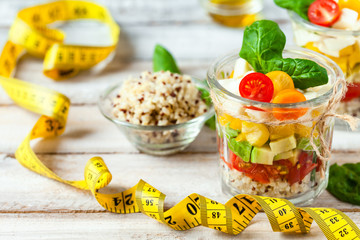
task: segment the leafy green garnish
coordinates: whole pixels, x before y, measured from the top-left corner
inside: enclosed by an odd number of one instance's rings
[[[265,73],[267,72],[267,62],[274,59],[282,59],[282,53],[286,42],[286,38],[284,34],[276,23],[272,21],[268,20],[264,20],[260,21],[257,21],[245,29],[243,40],[243,44],[240,53],[240,57],[244,59],[253,67],[255,71]]]
[[[212,104],[212,102],[209,91],[206,89],[199,87],[197,87],[198,89],[201,93],[201,99],[205,102],[207,106],[211,106]],[[216,119],[214,114],[213,116],[206,121],[205,124],[207,126],[211,129],[214,130],[216,130]],[[205,82],[207,85],[206,81]]]
[[[181,74],[181,73],[177,65],[175,60],[169,51],[162,46],[158,44],[155,47],[153,55],[153,70],[154,72],[163,71],[169,71],[173,73],[176,73]],[[206,105],[210,106],[212,103],[209,91],[203,88],[199,87],[198,88],[198,89],[201,93],[201,98],[205,101]],[[205,126],[206,124],[210,129],[214,130],[216,129],[215,116],[215,115],[209,119],[205,122]]]
[[[272,71],[284,71],[292,77],[296,88],[304,89],[325,84],[328,82],[328,77],[326,69],[322,67],[315,62],[305,59],[299,59],[283,58],[282,55],[286,41],[286,37],[279,27],[277,23],[269,20],[262,20],[255,22],[250,26],[245,29],[242,48],[239,54],[241,58],[245,59],[254,69],[256,72],[260,72],[265,74]]]
[[[306,20],[308,20],[308,10],[309,6],[316,0],[274,0],[275,4],[283,8],[294,11],[295,12],[301,17]]]
[[[179,74],[181,73],[177,65],[175,60],[169,51],[162,46],[158,44],[155,47],[153,55],[153,70],[154,72],[163,71],[169,71],[173,73],[177,73]]]
[[[360,205],[360,162],[355,164],[345,164],[341,166],[334,164],[330,167],[329,183],[327,189],[330,193],[340,200],[346,202],[352,203],[353,204]]]
[[[203,88],[199,87],[198,86],[198,90],[202,93],[201,94],[202,101],[203,99],[207,106],[213,105],[212,104],[212,102],[209,91]]]
[[[225,128],[225,133],[226,137],[230,140],[232,138],[236,138],[240,132],[240,131],[235,130],[229,127],[230,123],[229,122]]]
[[[234,139],[236,138],[232,138],[228,143],[229,145],[229,149],[235,154],[240,157],[243,161],[248,162],[250,161],[251,152],[253,147],[252,146],[248,141],[241,141],[239,142]]]
[[[297,149],[300,149],[306,151],[314,151],[314,150],[311,144],[310,143],[310,139],[308,138],[300,138],[299,140],[298,138]],[[318,149],[320,146],[320,140],[318,139],[314,139],[314,142]]]
[[[206,121],[205,124],[206,125],[212,130],[216,130],[216,119],[214,114],[213,116]]]
[[[237,130],[235,130],[229,127],[230,123],[229,122],[225,128],[225,134],[228,140],[228,145],[230,150],[235,154],[240,157],[243,161],[248,162],[250,161],[250,157],[251,153],[253,147],[252,146],[249,142],[245,141],[239,141],[239,142],[235,140],[238,135],[241,132]]]

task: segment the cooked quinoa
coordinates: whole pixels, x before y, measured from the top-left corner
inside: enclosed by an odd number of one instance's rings
[[[204,114],[208,109],[206,104],[201,98],[201,93],[192,81],[190,76],[161,71],[153,73],[149,72],[144,72],[137,78],[131,77],[124,82],[117,96],[113,100],[113,115],[120,120],[129,122],[134,124],[147,125],[155,125],[162,126],[176,124],[185,122]]]
[[[223,163],[221,163],[221,173],[223,178],[227,185],[233,188],[238,192],[243,194],[260,195],[268,197],[287,198],[293,197],[304,193],[310,190],[311,186],[310,175],[312,174],[308,174],[300,183],[296,183],[290,186],[286,179],[271,179],[270,183],[266,184],[260,183],[255,181],[248,177],[243,173],[236,170],[231,170]],[[321,176],[316,176],[317,180]]]

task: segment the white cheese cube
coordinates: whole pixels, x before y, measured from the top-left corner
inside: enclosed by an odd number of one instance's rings
[[[307,43],[312,42],[316,42],[320,40],[320,36],[318,35],[303,29],[299,28],[295,28],[294,30],[295,40],[297,45],[301,46],[305,46]]]
[[[351,9],[345,8],[343,10],[342,8],[341,14],[339,18],[332,26],[333,28],[340,29],[347,29],[352,30],[355,26],[357,22],[358,16],[358,12],[355,11]]]
[[[319,50],[326,54],[327,54],[334,57],[339,57],[340,55],[340,50],[352,45],[355,44],[356,40],[355,37],[349,37],[351,36],[347,37],[325,38],[317,44],[314,45],[319,48]]]
[[[240,58],[236,60],[234,68],[234,72],[233,79],[245,77],[243,76],[250,70],[249,65],[246,60],[242,59],[244,58]]]
[[[240,78],[236,79],[237,78],[233,78],[229,79],[223,79],[218,81],[222,87],[226,89],[228,91],[236,95],[240,96],[239,91],[239,85],[241,80]]]

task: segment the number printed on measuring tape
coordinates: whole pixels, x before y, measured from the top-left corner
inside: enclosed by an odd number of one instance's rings
[[[44,138],[58,136],[64,132],[70,104],[70,100],[62,94],[38,85],[11,78],[20,56],[26,52],[34,56],[44,58],[44,74],[55,80],[59,80],[73,76],[82,70],[90,68],[107,58],[117,45],[120,29],[106,8],[91,2],[70,0],[62,0],[24,9],[19,12],[10,30],[8,41],[5,45],[0,57],[0,84],[12,100],[21,107],[42,115],[31,131],[20,145],[15,154],[16,159],[25,167],[39,174],[77,188],[90,190],[101,206],[114,213],[124,214],[140,212],[176,230],[187,230],[201,225],[230,234],[238,234],[244,230],[259,211],[264,210],[274,231],[304,233],[308,233],[314,219],[328,239],[360,239],[360,230],[345,214],[335,209],[327,208],[297,208],[287,200],[283,199],[248,195],[237,195],[224,204],[218,202],[195,193],[188,196],[168,210],[164,211],[165,194],[142,180],[132,188],[115,194],[103,194],[98,191],[110,183],[112,176],[102,158],[94,157],[89,160],[84,171],[84,180],[72,181],[61,178],[48,168],[37,156],[31,148],[30,141],[37,138]],[[109,27],[111,31],[111,44],[107,46],[71,46],[63,44],[65,36],[60,30],[48,28],[47,25],[56,21],[67,21],[77,19],[88,19],[101,22]]]

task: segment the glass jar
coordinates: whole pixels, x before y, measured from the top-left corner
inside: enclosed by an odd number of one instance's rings
[[[316,197],[322,193],[327,186],[328,181],[329,163],[319,160],[310,142],[311,130],[315,126],[313,141],[322,152],[319,142],[319,129],[314,119],[325,111],[333,89],[316,98],[304,102],[289,104],[279,104],[259,102],[243,98],[232,93],[223,88],[220,83],[221,79],[225,79],[230,75],[239,56],[237,52],[224,56],[213,63],[208,71],[208,80],[215,109],[217,121],[217,130],[218,148],[220,156],[220,169],[223,192],[231,195],[242,194],[248,194],[286,198],[295,204],[304,205],[310,204]],[[290,49],[284,51],[284,57],[310,59],[326,68],[329,78],[329,84],[333,85],[336,80],[344,77],[341,69],[330,59],[315,52],[304,49]],[[325,125],[324,137],[330,148],[333,134],[334,119],[327,118]],[[281,114],[298,114],[303,115],[297,119],[297,123],[278,125],[281,118]],[[261,121],[264,123],[253,123]]]
[[[288,11],[291,18],[294,32],[294,38],[297,45],[303,47],[307,48],[325,55],[338,64],[343,72],[348,83],[348,91],[345,97],[342,101],[337,110],[337,113],[342,114],[348,114],[356,117],[360,117],[360,31],[354,31],[330,28],[319,26],[305,20],[292,11]],[[339,125],[346,126],[342,124],[339,120]]]
[[[255,21],[260,19],[260,13],[263,8],[263,4],[262,0],[200,0],[203,7],[206,9],[213,20],[223,25],[231,27],[244,27],[250,25]]]

